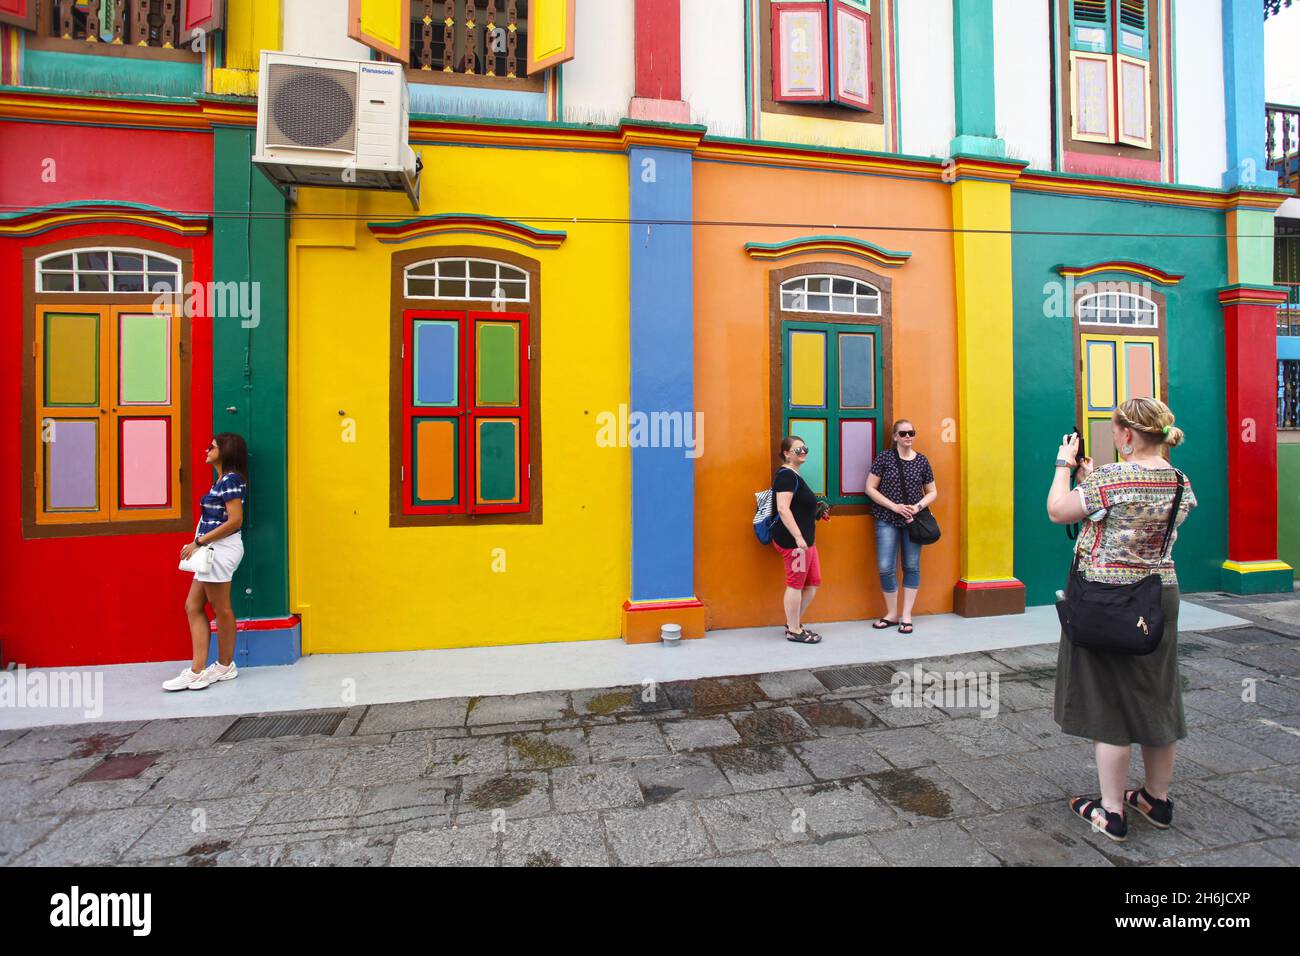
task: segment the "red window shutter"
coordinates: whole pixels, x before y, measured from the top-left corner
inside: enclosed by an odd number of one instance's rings
[[[831,92],[833,103],[864,111],[871,108],[871,30],[870,15],[863,9],[844,0],[834,0],[831,14],[832,18],[830,44],[832,70],[831,77]]]
[[[181,0],[181,37],[187,41],[194,30],[212,32],[223,28],[226,11],[226,0]]]
[[[530,419],[529,318],[527,312],[469,312],[469,347],[466,353],[466,405],[468,409],[468,472],[466,484],[468,511],[475,514],[527,513],[530,509]]]
[[[0,0],[0,23],[7,24],[30,30],[36,30],[36,0]]]
[[[822,103],[830,101],[827,6],[825,0],[789,2],[772,0],[771,53],[773,80],[772,100],[782,102]]]

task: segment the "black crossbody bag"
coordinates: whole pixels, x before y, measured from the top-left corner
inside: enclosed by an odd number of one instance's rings
[[[915,514],[912,521],[906,525],[909,537],[914,543],[924,546],[935,543],[940,539],[941,533],[937,520],[927,506]],[[905,482],[906,478],[900,457],[895,447],[892,452],[898,470],[900,487],[906,495]],[[922,497],[925,492],[922,487]]]
[[[1055,602],[1063,632],[1073,645],[1091,650],[1138,656],[1152,653],[1160,645],[1166,619],[1161,605],[1162,585],[1159,568],[1165,559],[1175,525],[1184,490],[1184,475],[1174,468],[1178,481],[1155,572],[1131,584],[1111,584],[1089,581],[1078,572],[1078,552],[1074,557],[1064,598]]]

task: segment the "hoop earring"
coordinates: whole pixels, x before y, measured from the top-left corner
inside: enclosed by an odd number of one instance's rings
[[[1134,451],[1134,446],[1130,445],[1125,445],[1121,447],[1121,453],[1124,455],[1132,455]]]

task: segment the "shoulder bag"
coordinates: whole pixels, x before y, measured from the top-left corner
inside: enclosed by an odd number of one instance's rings
[[[1166,526],[1160,553],[1153,572],[1139,581],[1127,584],[1111,584],[1089,581],[1078,572],[1078,552],[1074,556],[1065,593],[1056,605],[1063,633],[1075,646],[1097,651],[1138,656],[1152,653],[1162,641],[1165,619],[1161,604],[1162,583],[1158,568],[1165,561],[1184,491],[1184,475],[1175,468],[1178,484]]]
[[[915,513],[911,522],[906,525],[909,537],[915,544],[928,545],[937,542],[941,536],[940,527],[928,506]],[[905,483],[905,474],[903,470],[901,458],[898,454],[896,447],[891,451],[898,470],[900,487],[906,494]]]
[[[771,544],[776,524],[781,520],[775,506],[774,491],[770,486],[767,490],[755,493],[756,503],[756,509],[753,520],[753,528],[758,541],[765,546]],[[801,480],[797,472],[795,472],[796,484],[796,495]]]

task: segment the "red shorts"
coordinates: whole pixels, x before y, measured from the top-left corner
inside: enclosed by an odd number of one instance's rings
[[[797,557],[795,549],[784,549],[773,540],[773,546],[783,557],[786,575],[786,586],[801,590],[807,587],[819,586],[821,582],[819,556],[815,545],[811,546],[801,555]]]

